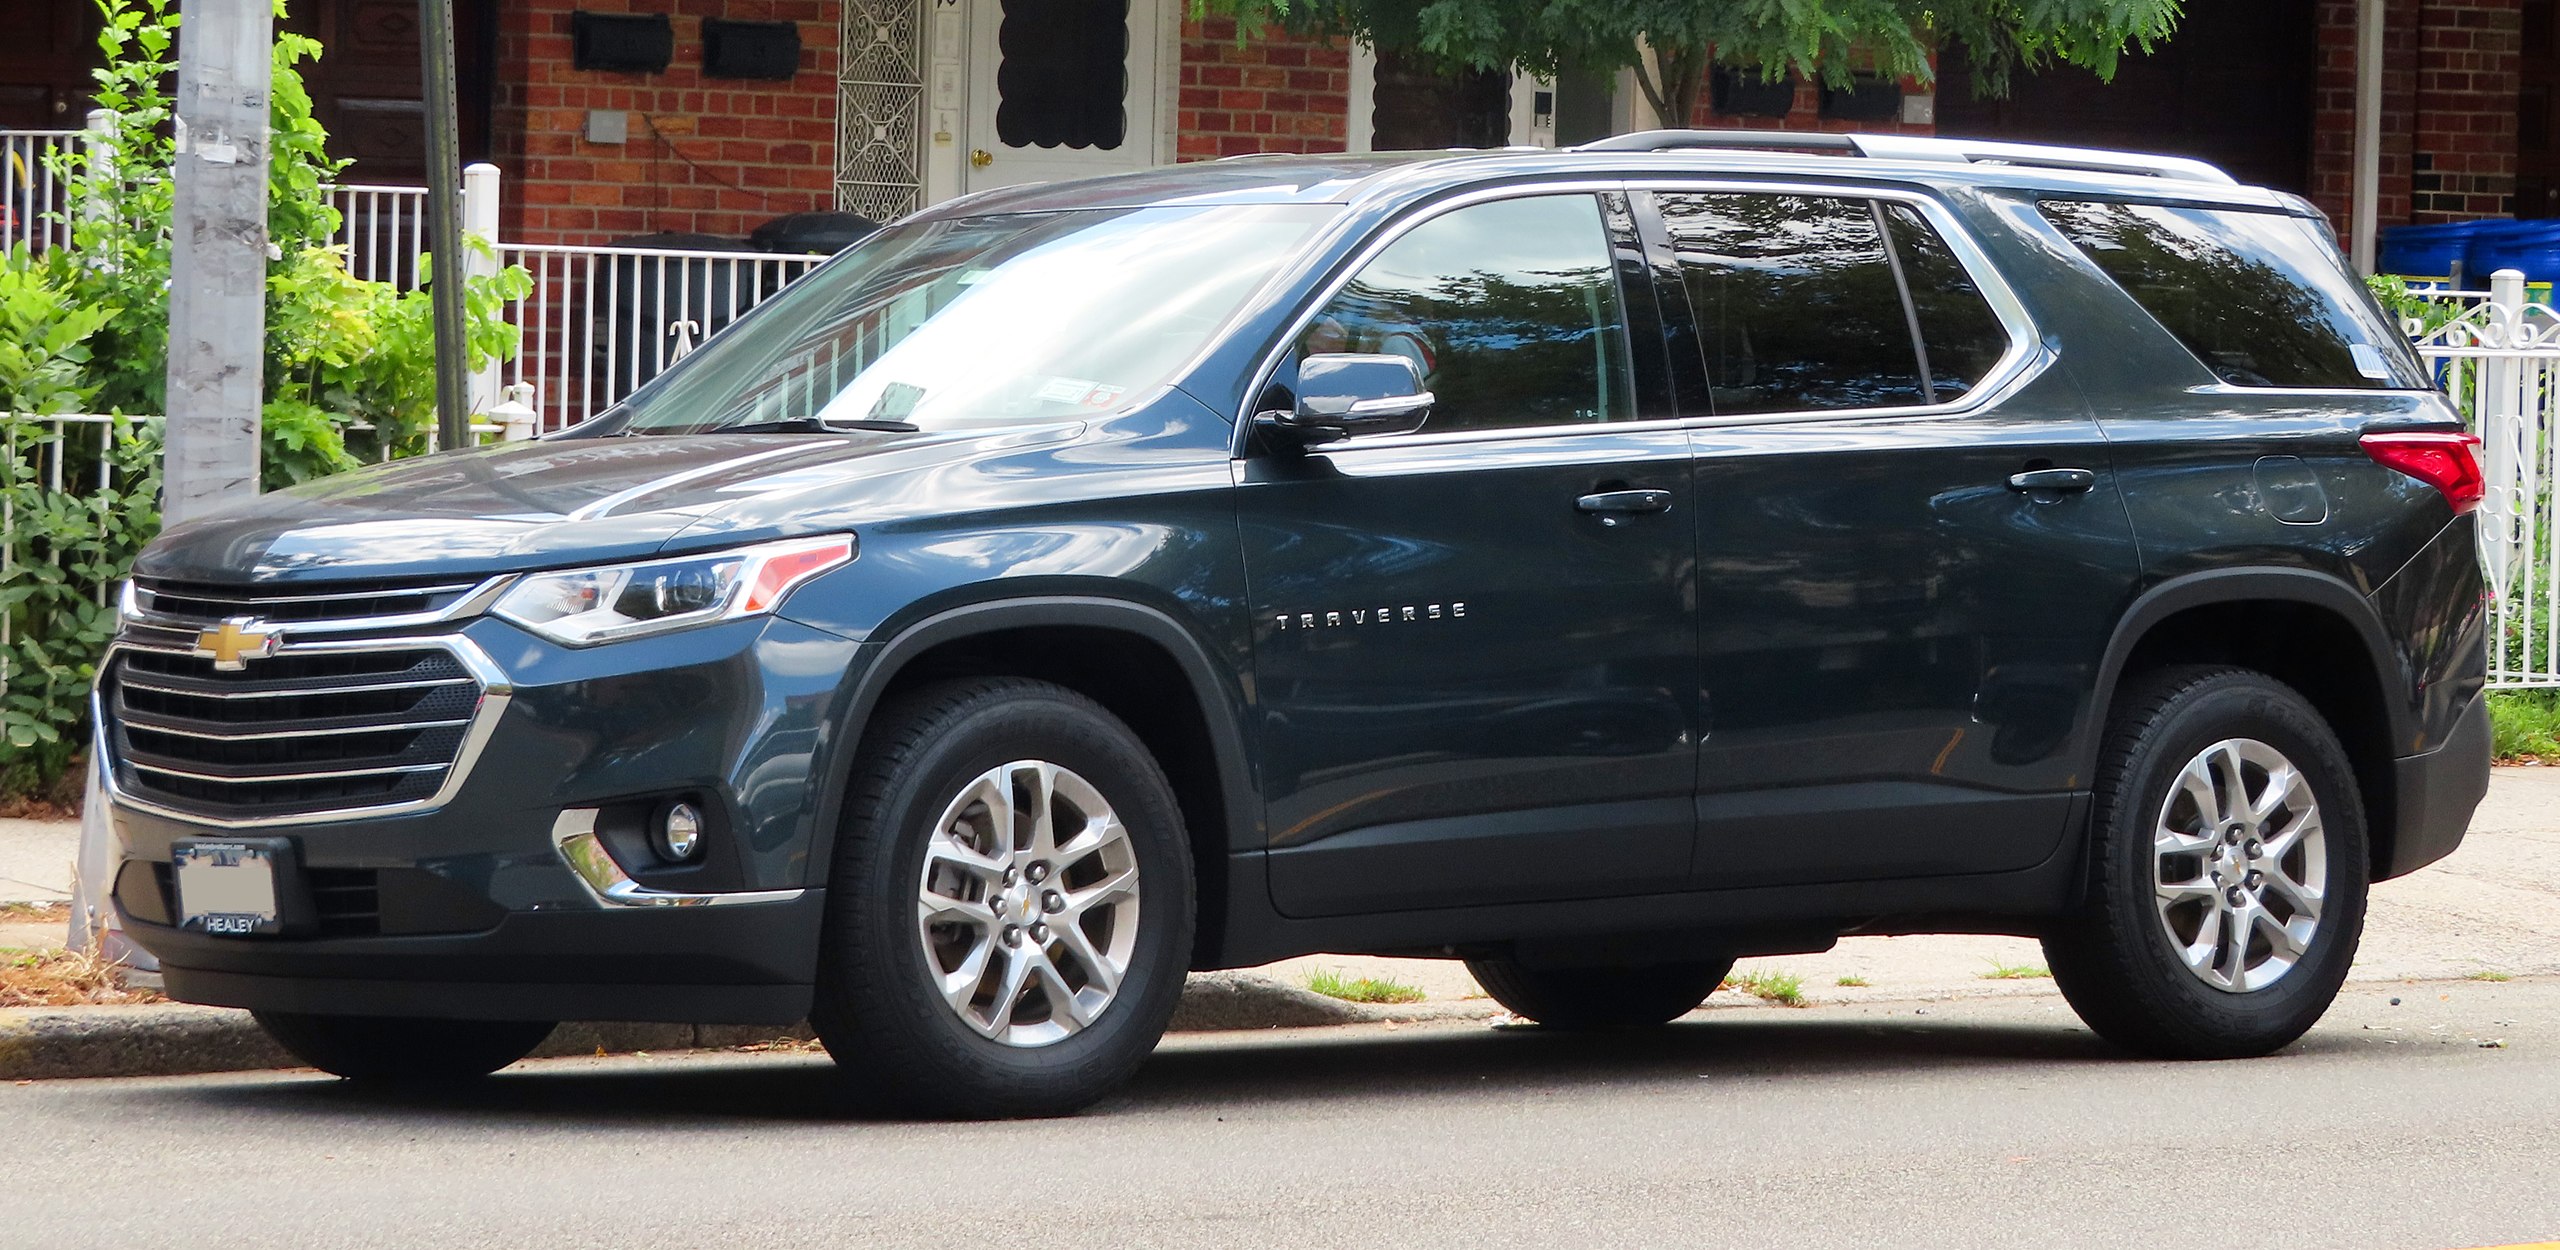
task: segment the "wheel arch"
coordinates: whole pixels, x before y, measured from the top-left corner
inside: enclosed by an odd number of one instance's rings
[[[868,727],[883,702],[922,683],[944,678],[999,675],[1045,679],[1092,698],[1132,728],[1163,768],[1182,810],[1193,855],[1198,911],[1194,959],[1215,958],[1227,917],[1227,867],[1231,852],[1251,845],[1256,821],[1250,768],[1241,726],[1241,695],[1204,642],[1172,615],[1145,604],[1103,597],[1045,596],[988,601],[946,609],[906,625],[884,640],[842,707],[838,746],[833,751],[811,841],[811,882],[817,885],[830,870],[844,797]]]
[[[2084,776],[2095,777],[2115,699],[2131,676],[2166,663],[2233,663],[2284,681],[2311,703],[2337,734],[2354,768],[2365,810],[2370,855],[2377,874],[2390,860],[2397,824],[2395,745],[2410,740],[2413,717],[2404,700],[2393,698],[2385,682],[2403,669],[2379,613],[2365,596],[2334,576],[2306,570],[2253,568],[2204,571],[2162,583],[2139,595],[2120,620],[2100,667],[2083,761]]]

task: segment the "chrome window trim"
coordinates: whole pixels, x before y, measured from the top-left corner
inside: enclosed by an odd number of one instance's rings
[[[431,611],[367,617],[333,618],[302,621],[268,621],[254,610],[256,604],[241,604],[244,610],[226,618],[185,617],[162,613],[141,606],[138,579],[128,578],[121,586],[118,602],[120,620],[136,625],[180,632],[200,632],[209,620],[248,618],[259,620],[268,628],[284,636],[432,626],[482,614],[517,575],[505,574],[470,582],[449,583],[400,591],[357,592],[270,596],[269,602],[323,602],[337,599],[374,598],[389,594],[442,592],[461,587],[466,592],[447,607]]]
[[[611,855],[595,831],[597,808],[571,808],[560,811],[552,826],[552,841],[559,858],[599,907],[610,910],[776,903],[796,900],[807,892],[802,888],[716,893],[687,893],[653,889],[635,882]]]
[[[1234,459],[1248,455],[1254,404],[1308,323],[1377,255],[1408,231],[1440,216],[1482,202],[1547,194],[1736,193],[1789,194],[1886,201],[1914,207],[1947,245],[2010,336],[2009,346],[1997,363],[1961,397],[1942,404],[1697,416],[1621,422],[1597,422],[1355,437],[1317,448],[1324,455],[1383,448],[1673,429],[1712,429],[1820,421],[1962,417],[1996,404],[2042,370],[2051,359],[2024,304],[1961,219],[1941,199],[1917,188],[1871,186],[1844,172],[1844,181],[1671,174],[1499,185],[1439,200],[1381,229],[1289,320],[1287,331],[1266,355],[1238,410]]]
[[[144,651],[193,656],[191,649],[147,646],[121,641],[110,644],[98,668],[103,681],[92,692],[93,745],[103,786],[111,805],[183,823],[223,829],[276,828],[413,815],[436,810],[451,802],[466,782],[512,699],[512,679],[472,641],[456,633],[430,636],[369,639],[333,639],[282,643],[276,654],[348,653],[414,649],[441,649],[449,653],[481,686],[482,696],[441,785],[432,795],[386,804],[361,805],[299,813],[245,817],[219,817],[172,808],[134,795],[117,784],[120,757],[114,752],[102,687],[105,673],[119,651]],[[395,769],[356,770],[367,774],[427,770],[430,766],[406,766]],[[293,780],[281,777],[258,780]]]

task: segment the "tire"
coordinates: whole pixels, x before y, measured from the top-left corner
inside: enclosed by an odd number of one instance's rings
[[[2126,689],[2109,724],[2092,816],[2092,885],[2084,907],[2043,939],[2048,962],[2063,995],[2094,1032],[2119,1046],[2154,1057],[2207,1059],[2263,1056],[2298,1040],[2325,1013],[2344,981],[2360,940],[2370,874],[2364,810],[2353,770],[2333,731],[2310,704],[2289,687],[2253,670],[2181,666],[2147,675]],[[2253,822],[2225,797],[2236,773],[2244,803],[2259,804],[2281,783],[2288,795]]]
[[[866,733],[834,853],[811,1020],[859,1105],[892,1113],[971,1119],[1063,1115],[1091,1104],[1125,1081],[1154,1048],[1175,1009],[1189,961],[1194,925],[1193,871],[1183,819],[1168,781],[1135,733],[1092,700],[1053,684],[1014,677],[939,682],[886,707]],[[1046,853],[1033,826],[1005,819],[1012,835],[999,841],[997,805],[1032,807],[1045,786],[1052,816],[1086,820],[1085,832]],[[1117,819],[1120,837],[1092,820],[1096,804]]]
[[[1629,1029],[1662,1026],[1699,1006],[1731,970],[1733,960],[1695,961],[1636,967],[1576,968],[1530,968],[1506,956],[1468,958],[1466,965],[1479,984],[1506,1010],[1550,1028],[1573,1030]]]
[[[554,1031],[553,1022],[495,1021],[330,1015],[258,1010],[252,1016],[268,1035],[296,1058],[323,1071],[352,1080],[385,1083],[438,1083],[482,1078],[527,1056]]]

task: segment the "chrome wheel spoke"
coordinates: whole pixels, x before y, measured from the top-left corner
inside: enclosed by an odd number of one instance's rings
[[[2255,739],[2233,738],[2210,744],[2191,758],[2173,781],[2153,824],[2154,905],[2162,933],[2177,957],[2198,979],[2218,990],[2242,994],[2275,984],[2305,957],[2318,937],[2326,880],[2326,839],[2310,780],[2275,747]]]
[[[929,972],[944,1000],[978,1033],[1008,1046],[1047,1046],[1084,1029],[1108,1010],[1125,982],[1135,947],[1141,895],[1135,847],[1130,834],[1098,787],[1054,762],[1027,758],[994,767],[960,788],[927,839],[916,913]]]

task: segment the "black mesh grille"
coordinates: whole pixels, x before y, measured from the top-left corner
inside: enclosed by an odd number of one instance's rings
[[[181,809],[231,817],[285,814],[342,807],[385,805],[429,797],[441,787],[466,738],[484,692],[463,665],[444,649],[388,644],[377,651],[284,654],[248,662],[242,672],[220,672],[209,659],[158,652],[119,651],[103,680],[119,784],[130,792]]]

